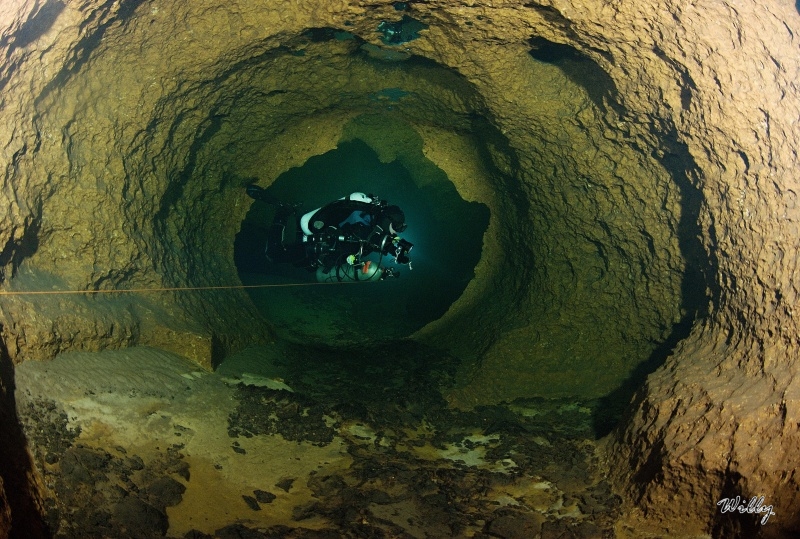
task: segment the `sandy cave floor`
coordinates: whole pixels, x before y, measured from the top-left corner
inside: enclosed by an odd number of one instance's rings
[[[47,520],[56,537],[536,537],[610,537],[618,503],[598,471],[585,408],[571,403],[531,402],[464,412],[448,410],[435,391],[399,372],[361,370],[360,385],[350,385],[360,366],[354,361],[351,368],[325,356],[315,369],[298,369],[298,354],[275,345],[249,349],[225,361],[215,373],[206,373],[179,356],[149,348],[65,354],[49,362],[25,362],[16,368],[17,410],[48,490]]]

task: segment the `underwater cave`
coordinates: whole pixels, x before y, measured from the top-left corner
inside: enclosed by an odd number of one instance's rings
[[[717,4],[669,2],[658,10],[596,1],[579,8],[564,2],[303,2],[290,6],[264,2],[173,5],[147,0],[50,2],[13,2],[0,14],[4,184],[0,260],[0,390],[0,536],[261,537],[580,537],[662,535],[673,537],[784,537],[800,529],[793,464],[798,460],[797,324],[794,319],[797,219],[793,118],[797,118],[796,10],[789,6],[723,12]],[[320,283],[304,268],[269,263],[263,249],[278,205],[247,197],[247,186],[258,185],[271,200],[297,205],[297,216],[354,192],[373,194],[404,209],[412,265],[398,265],[399,278],[353,284]],[[767,526],[761,514],[719,511],[717,500],[764,496],[772,516]],[[768,461],[753,456],[753,443],[775,455]],[[732,47],[726,22],[740,29]]]
[[[280,175],[265,192],[272,200],[303,204],[286,233],[288,242],[301,241],[297,221],[301,214],[355,192],[366,191],[379,194],[381,199],[400,206],[410,227],[401,235],[413,244],[410,265],[399,265],[387,256],[373,255],[372,262],[396,268],[396,277],[380,282],[380,286],[336,287],[294,286],[313,283],[315,276],[305,268],[272,263],[264,257],[268,233],[276,212],[276,206],[254,201],[244,220],[234,243],[234,256],[241,281],[247,285],[272,284],[276,287],[247,289],[253,300],[281,337],[298,342],[314,341],[333,346],[407,337],[434,320],[440,319],[462,293],[471,279],[480,256],[483,236],[488,224],[488,210],[480,204],[464,202],[442,170],[425,159],[420,138],[416,149],[385,165],[365,143],[357,140],[341,144],[336,148]],[[409,127],[393,124],[393,137],[402,139],[401,130],[408,138],[415,138]],[[414,170],[418,177],[412,176],[409,170]]]

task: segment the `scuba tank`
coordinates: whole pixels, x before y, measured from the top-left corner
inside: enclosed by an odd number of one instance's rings
[[[378,263],[367,260],[355,265],[345,262],[334,266],[327,271],[322,267],[317,268],[316,273],[317,281],[321,283],[348,282],[379,281],[384,279],[389,276],[395,276],[395,273],[390,269],[384,268]]]

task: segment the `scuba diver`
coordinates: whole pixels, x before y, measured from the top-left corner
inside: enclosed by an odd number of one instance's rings
[[[255,185],[250,185],[245,189],[251,198],[276,206],[276,213],[268,233],[265,256],[271,263],[288,263],[314,271],[319,282],[366,281],[384,280],[389,277],[399,277],[399,271],[381,265],[385,256],[392,256],[397,264],[407,264],[411,270],[411,262],[408,254],[414,245],[398,236],[406,229],[405,215],[397,205],[391,205],[375,196],[358,192],[296,217],[297,225],[301,234],[300,241],[286,243],[287,224],[291,216],[297,214],[300,205],[290,205],[273,200],[263,189]],[[379,257],[378,263],[366,257],[375,252]]]

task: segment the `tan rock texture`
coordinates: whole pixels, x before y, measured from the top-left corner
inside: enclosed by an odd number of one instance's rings
[[[269,326],[241,289],[175,290],[236,285],[232,240],[250,204],[241,188],[254,176],[266,186],[282,172],[351,138],[362,138],[385,161],[400,160],[425,189],[423,155],[449,175],[464,199],[486,203],[492,215],[476,277],[446,315],[413,336],[462,356],[464,368],[446,394],[452,405],[466,408],[528,397],[605,397],[633,378],[700,314],[690,336],[640,390],[628,417],[606,446],[629,512],[619,530],[648,530],[669,536],[754,531],[778,536],[796,528],[798,439],[797,348],[797,230],[798,13],[792,3],[568,1],[479,0],[411,2],[411,15],[429,25],[420,38],[390,49],[379,40],[378,23],[402,18],[390,1],[216,2],[61,2],[5,1],[0,9],[0,126],[4,213],[0,217],[0,280],[3,291],[161,289],[152,292],[2,296],[2,338],[11,360],[48,359],[61,352],[147,344],[172,350],[210,369],[231,350],[273,338]],[[766,496],[779,516],[763,528],[719,514],[715,501],[733,494]],[[408,93],[394,102],[380,92],[397,87]],[[548,59],[557,45],[568,45],[574,53]],[[396,60],[412,53],[427,60]]]
[[[4,268],[12,290],[139,289],[222,286],[238,283],[232,260],[232,239],[249,205],[241,186],[254,175],[266,185],[283,171],[350,138],[363,138],[386,161],[397,159],[413,172],[425,190],[423,151],[451,175],[465,198],[483,201],[493,212],[478,276],[450,313],[418,335],[465,356],[460,386],[449,395],[454,404],[465,407],[523,396],[603,395],[619,385],[670,331],[680,316],[680,290],[684,262],[675,236],[680,212],[678,191],[658,160],[609,135],[619,116],[556,67],[530,58],[526,39],[551,25],[542,11],[513,4],[488,10],[498,15],[498,24],[488,21],[487,6],[424,5],[412,13],[432,25],[425,36],[402,48],[440,63],[388,63],[364,54],[361,40],[332,38],[319,28],[343,28],[380,46],[378,23],[401,17],[390,3],[368,6],[309,2],[294,11],[257,4],[95,7],[66,5],[57,13],[31,13],[9,40],[10,55],[22,65],[35,50],[43,50],[52,75],[25,80],[21,71],[8,74],[8,121],[21,124],[4,145],[11,167],[10,182],[24,190],[7,231]],[[253,339],[269,340],[268,327],[241,291],[223,291],[74,296],[11,296],[6,301],[5,341],[15,360],[51,357],[60,351],[144,343],[173,349],[210,368],[227,352]],[[401,88],[407,96],[395,102],[380,98],[385,88]],[[457,144],[439,145],[441,131],[462,134]],[[499,49],[485,33],[506,34]],[[515,18],[526,23],[513,31],[506,26]]]
[[[800,113],[797,88],[799,15],[792,4],[704,2],[695,4],[669,3],[654,11],[617,9],[613,17],[633,38],[619,41],[620,57],[640,56],[634,63],[619,63],[621,71],[610,70],[623,95],[634,95],[634,85],[642,101],[627,108],[644,110],[647,100],[655,118],[665,119],[697,166],[689,175],[704,197],[700,213],[704,246],[715,268],[712,311],[638,393],[631,413],[610,444],[611,464],[631,503],[639,507],[631,513],[634,527],[672,536],[712,532],[717,537],[749,536],[788,537],[800,531],[797,468],[800,457],[798,400],[797,249],[798,226],[797,191],[797,136],[793,136]],[[763,495],[777,514],[762,526],[760,516],[721,514],[715,502],[739,495],[746,499]],[[592,23],[605,28],[607,17],[598,17]]]

